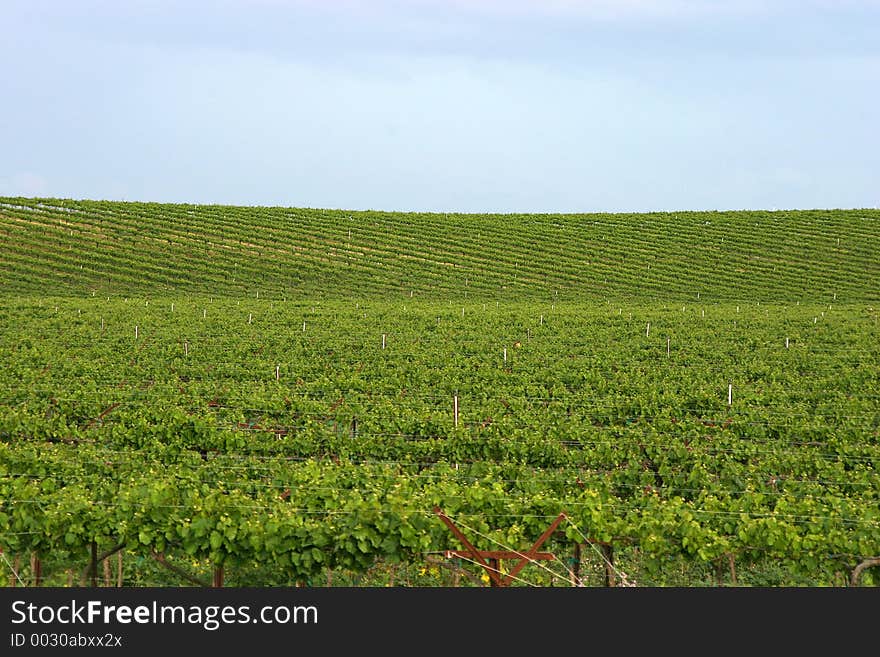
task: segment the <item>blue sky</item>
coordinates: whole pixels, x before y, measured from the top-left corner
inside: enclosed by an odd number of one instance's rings
[[[555,0],[373,0],[177,0],[2,0],[0,54],[0,195],[414,211],[505,212],[625,212],[636,211],[880,207],[880,0],[601,0],[590,2]]]

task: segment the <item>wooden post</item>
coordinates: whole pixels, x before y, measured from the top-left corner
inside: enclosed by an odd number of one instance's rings
[[[122,549],[117,554],[117,587],[122,587],[123,583],[123,564]]]
[[[614,570],[613,547],[609,544],[602,544],[601,549],[605,563],[605,583],[606,587],[616,587],[616,579]]]
[[[31,566],[32,574],[34,582],[34,586],[40,586],[42,578],[41,573],[41,561],[37,552],[35,550],[31,555]]]
[[[112,586],[112,578],[111,569],[110,565],[109,558],[105,558],[102,563],[103,563],[104,579],[104,586],[108,588]]]
[[[572,582],[572,586],[581,586],[582,584],[580,576],[581,558],[581,544],[577,542],[574,545],[574,549],[572,569],[571,578]]]
[[[213,574],[213,578],[212,587],[219,588],[224,586],[224,571],[222,566],[215,566]]]
[[[723,578],[723,562],[722,558],[718,558],[715,562],[715,572],[716,582],[717,586],[721,587],[724,585]]]
[[[20,555],[16,554],[13,560],[13,574],[14,576],[11,583],[12,588],[16,586],[16,582],[20,579],[20,565],[21,559]]]
[[[90,571],[91,585],[93,587],[97,587],[97,542],[92,540],[91,545],[91,556],[89,570]]]

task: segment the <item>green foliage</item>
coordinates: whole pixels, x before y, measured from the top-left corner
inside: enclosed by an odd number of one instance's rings
[[[832,585],[864,558],[880,554],[880,395],[880,331],[875,301],[880,270],[876,211],[473,217],[255,208],[0,199],[0,227],[13,245],[0,272],[0,360],[0,547],[5,555],[38,555],[79,577],[93,543],[103,550],[119,545],[139,563],[134,583],[174,577],[154,560],[162,554],[204,580],[217,565],[228,569],[233,585],[315,583],[335,573],[341,582],[376,582],[377,572],[421,585],[443,585],[456,571],[425,563],[459,544],[432,510],[439,505],[481,549],[527,549],[561,511],[567,518],[543,548],[562,556],[587,540],[611,544],[639,580],[662,585],[712,582],[732,554],[744,584]],[[531,567],[521,575],[543,585],[567,580],[562,559],[554,572]]]

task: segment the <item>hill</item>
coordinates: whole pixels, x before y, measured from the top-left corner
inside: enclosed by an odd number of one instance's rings
[[[630,214],[486,214],[402,213],[273,207],[252,207],[0,197],[0,234],[5,245],[0,268],[0,289],[6,294],[84,295],[195,294],[235,297],[257,295],[267,298],[382,298],[536,300],[585,301],[609,298],[675,301],[679,299],[860,302],[880,299],[880,210],[719,211]]]

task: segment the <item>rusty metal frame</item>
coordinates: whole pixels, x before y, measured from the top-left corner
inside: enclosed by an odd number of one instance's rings
[[[556,560],[555,554],[547,552],[537,552],[541,545],[555,532],[562,520],[566,517],[564,513],[560,513],[554,521],[526,552],[499,550],[478,550],[448,516],[445,515],[439,507],[434,507],[434,511],[464,546],[465,550],[446,550],[445,554],[447,558],[454,556],[461,557],[471,557],[486,571],[490,579],[490,585],[494,587],[507,587],[525,566],[531,561],[544,560]],[[500,561],[505,560],[519,560],[506,576],[502,577],[500,570]]]

